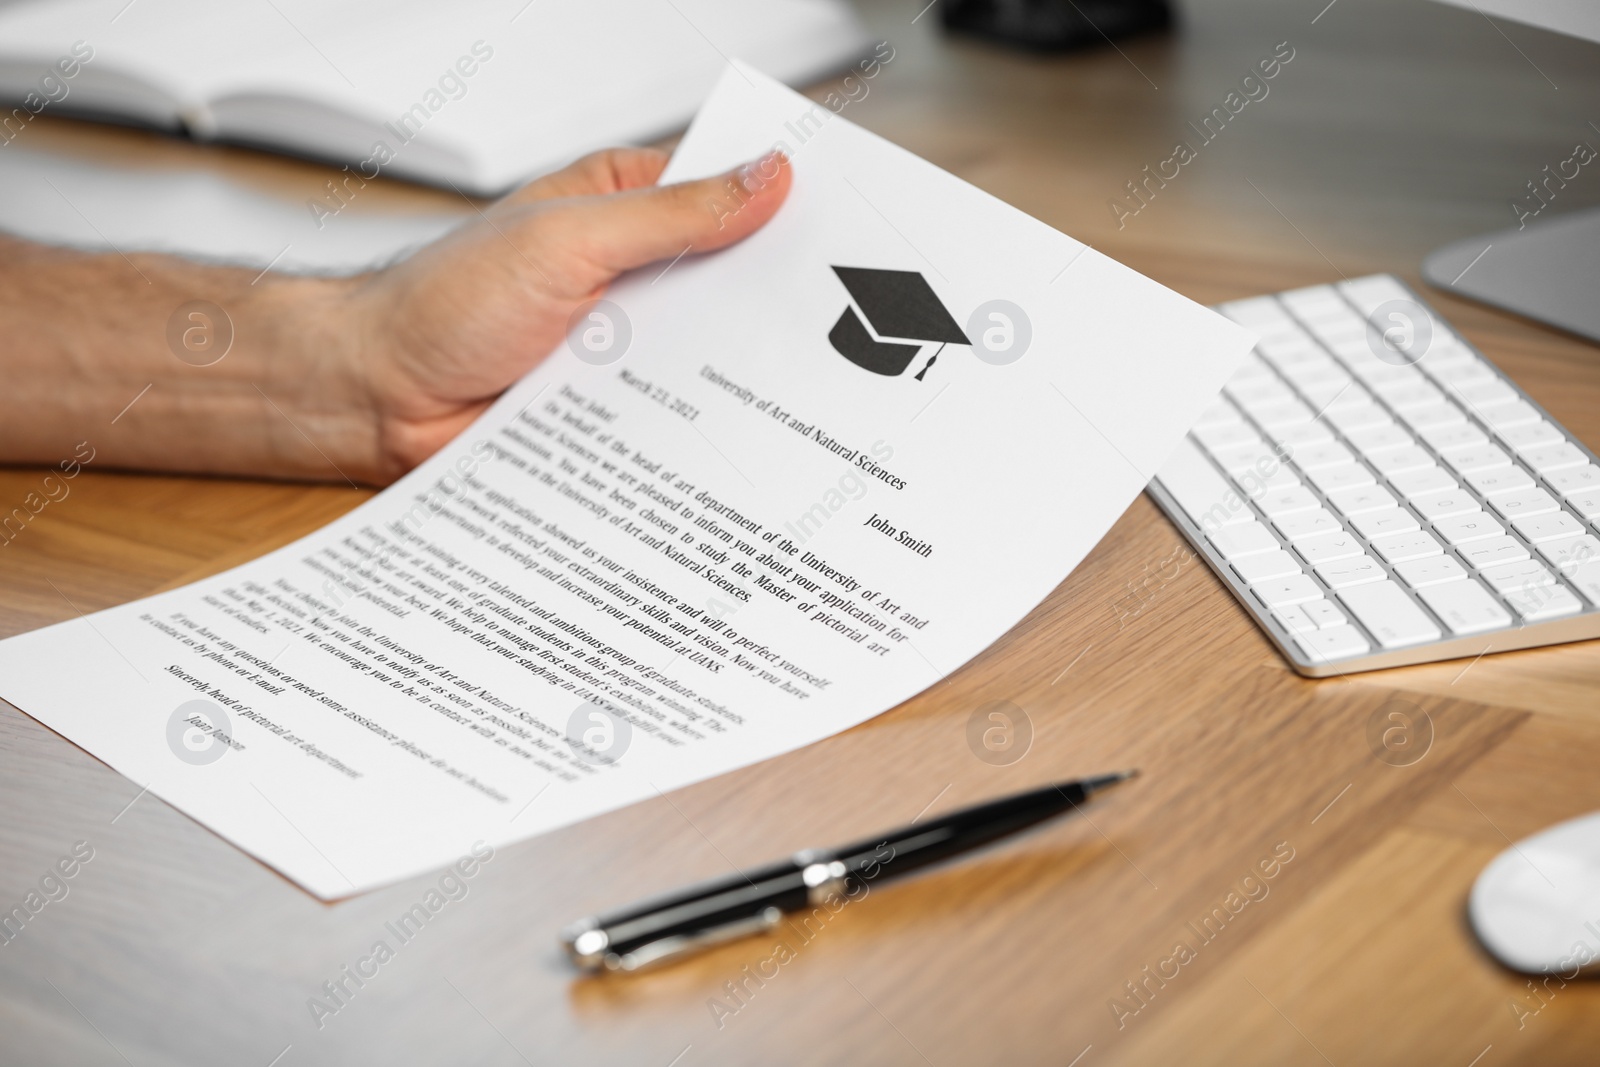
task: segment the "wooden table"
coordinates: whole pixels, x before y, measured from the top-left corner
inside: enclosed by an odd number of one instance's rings
[[[1600,1034],[1600,988],[1579,981],[1542,1000],[1477,948],[1463,912],[1476,873],[1512,839],[1600,806],[1600,642],[1314,682],[1297,678],[1148,500],[1139,499],[1068,582],[977,660],[896,710],[808,749],[500,851],[455,903],[317,1029],[306,1004],[422,893],[420,880],[326,907],[14,709],[0,712],[0,902],[8,908],[80,839],[95,851],[69,888],[0,953],[0,1062],[22,1064],[448,1064],[1037,1063],[1415,1064],[1594,1063]],[[1179,34],[1069,58],[1032,58],[942,37],[934,14],[898,0],[864,5],[896,57],[847,116],[1206,303],[1387,268],[1414,282],[1421,255],[1444,240],[1509,224],[1508,200],[1584,138],[1600,75],[1590,47],[1433,4],[1340,0],[1312,23],[1325,1],[1197,0]],[[575,980],[554,950],[560,921],[654,890],[1056,778],[1129,765],[1145,773],[1078,818],[850,904],[774,965],[772,938],[743,941],[672,968],[621,979]],[[366,497],[353,489],[89,473],[0,554],[0,633],[15,633],[208,575],[314,529]],[[1600,354],[1590,345],[1436,294],[1445,314],[1590,446],[1600,444]],[[295,202],[315,194],[327,174],[318,166],[44,119],[36,146],[129,162],[180,163],[246,180]],[[1107,203],[1282,40],[1296,53],[1260,100],[1120,229]],[[1024,708],[1034,735],[1026,756],[1005,767],[979,761],[965,742],[969,715],[996,699]],[[1399,767],[1374,755],[1368,723],[1394,702],[1428,713],[1434,737],[1419,760]],[[394,183],[351,210],[456,209],[450,196]],[[21,500],[41,472],[0,471],[0,503]],[[1600,177],[1584,175],[1555,208],[1600,201]],[[1277,854],[1274,878],[1243,881]]]

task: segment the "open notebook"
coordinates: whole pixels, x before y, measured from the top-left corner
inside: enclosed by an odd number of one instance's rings
[[[843,0],[453,0],[449,4],[404,0],[24,0],[0,8],[0,143],[24,140],[32,113],[85,114],[336,161],[369,178],[381,172],[492,195],[598,147],[647,139],[683,126],[733,55],[795,85],[831,73],[872,54],[872,44]]]

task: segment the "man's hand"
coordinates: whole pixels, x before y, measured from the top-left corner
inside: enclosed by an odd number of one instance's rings
[[[347,279],[298,278],[203,266],[167,256],[74,253],[0,238],[0,325],[11,340],[0,352],[0,462],[55,464],[86,440],[96,449],[98,466],[387,484],[438,449],[563,341],[571,314],[628,269],[731,245],[766,223],[782,204],[792,180],[786,159],[775,154],[713,179],[656,187],[667,156],[653,150],[615,150],[592,155],[499,201],[444,238],[385,270]],[[168,326],[176,308],[195,299],[214,303],[226,312],[234,334],[229,354],[210,366],[192,366],[169,349]]]
[[[661,187],[654,184],[667,161],[663,153],[645,150],[616,150],[593,155],[498,202],[483,217],[377,276],[357,295],[369,321],[378,326],[366,352],[382,449],[382,477],[396,477],[442,446],[564,339],[571,314],[624,271],[684,254],[710,251],[738,241],[769,221],[787,195],[791,172],[782,156],[771,156],[718,179]]]

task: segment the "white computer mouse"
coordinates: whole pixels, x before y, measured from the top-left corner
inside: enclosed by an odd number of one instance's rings
[[[1479,875],[1469,898],[1469,916],[1476,933],[1488,951],[1506,966],[1522,972],[1555,973],[1571,979],[1577,971],[1600,971],[1600,811],[1566,821],[1521,840],[1497,856]]]

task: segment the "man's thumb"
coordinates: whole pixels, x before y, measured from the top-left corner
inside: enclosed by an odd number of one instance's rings
[[[791,166],[783,153],[776,151],[717,177],[571,200],[557,209],[549,220],[556,241],[612,275],[659,260],[672,259],[688,252],[706,252],[735,243],[757,230],[773,216],[786,198],[791,184]]]

